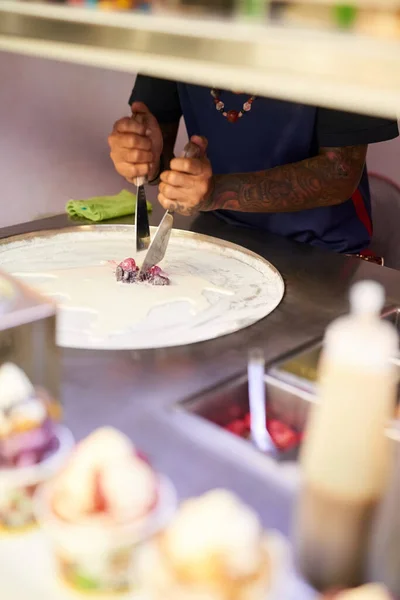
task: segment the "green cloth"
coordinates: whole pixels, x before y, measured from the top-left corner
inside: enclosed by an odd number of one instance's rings
[[[334,16],[336,23],[340,27],[344,29],[348,29],[354,25],[359,12],[357,7],[350,4],[337,4],[333,6]]]
[[[102,196],[94,197],[84,200],[70,200],[66,206],[66,210],[69,216],[75,218],[83,218],[97,222],[134,214],[136,206],[136,196],[132,193],[126,190],[122,190],[119,194],[112,196]],[[147,202],[148,211],[151,212],[152,208],[151,204]]]

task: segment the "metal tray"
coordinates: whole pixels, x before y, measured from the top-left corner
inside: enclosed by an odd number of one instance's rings
[[[271,368],[265,376],[266,400],[267,419],[276,419],[296,432],[300,434],[304,431],[310,408],[317,401],[315,379],[318,362],[322,347],[322,339]],[[232,421],[243,419],[249,411],[248,380],[246,373],[217,387],[178,404],[177,408],[207,421],[225,430]],[[281,451],[274,446],[267,454],[279,462],[297,461],[301,440],[296,445],[289,450]],[[389,320],[400,330],[400,308],[390,308],[383,313],[383,318]],[[387,434],[391,439],[400,442],[399,428],[388,422]],[[393,361],[400,367],[399,357],[394,357]],[[244,438],[251,444],[251,439]]]
[[[202,418],[224,429],[234,420],[243,419],[249,410],[248,381],[247,374],[229,381],[214,389],[192,398],[186,400],[178,404],[177,408]],[[271,419],[277,419],[295,431],[301,433],[304,429],[310,407],[315,400],[315,395],[278,379],[266,373],[265,377],[267,412],[267,417]],[[278,461],[292,461],[297,459],[300,443],[289,450],[279,450],[273,447],[268,454],[272,456]]]
[[[319,361],[322,350],[322,346],[323,342],[321,338],[299,353],[295,353],[285,360],[274,365],[269,371],[272,376],[281,381],[292,385],[297,388],[311,393],[315,393],[315,386]],[[386,308],[382,315],[382,318],[394,324],[400,335],[400,307]],[[396,356],[392,360],[399,368],[399,376],[400,374],[400,357]]]

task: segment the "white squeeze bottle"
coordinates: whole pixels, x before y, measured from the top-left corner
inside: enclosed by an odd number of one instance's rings
[[[390,481],[383,500],[378,509],[373,528],[370,542],[368,566],[368,580],[378,581],[385,584],[394,598],[400,598],[400,422],[398,419],[391,427],[391,436],[393,440],[394,458]]]
[[[379,318],[384,304],[384,289],[378,284],[370,280],[353,285],[350,295],[351,314],[336,319],[327,329],[319,371],[318,401],[312,409],[301,455],[302,485],[298,502],[295,527],[295,548],[297,563],[303,575],[313,586],[322,591],[332,588],[346,588],[360,585],[363,581],[368,538],[374,509],[385,491],[390,468],[391,448],[384,430],[395,411],[397,383],[397,371],[390,359],[398,353],[398,335],[393,325]]]

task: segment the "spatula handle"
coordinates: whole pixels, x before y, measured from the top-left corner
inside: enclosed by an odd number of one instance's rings
[[[134,179],[134,186],[135,184],[137,188],[148,183],[148,177],[146,176],[139,176],[135,178]],[[138,123],[143,124],[145,120],[145,116],[141,113],[132,113],[132,119]]]
[[[182,156],[184,158],[200,158],[202,151],[200,147],[196,144],[190,141],[185,145]]]
[[[182,154],[182,158],[198,158],[201,156],[202,152],[200,147],[196,144],[190,141],[188,142],[187,142],[183,150]],[[173,211],[170,210],[166,211],[172,215],[173,215]]]

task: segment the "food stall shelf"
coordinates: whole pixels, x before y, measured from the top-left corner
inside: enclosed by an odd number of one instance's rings
[[[321,31],[277,24],[156,14],[109,12],[89,8],[10,0],[0,0],[0,50],[130,72],[137,72],[204,85],[218,85],[224,89],[244,89],[250,93],[308,104],[392,117],[397,117],[400,104],[400,40],[366,36],[338,31]]]

